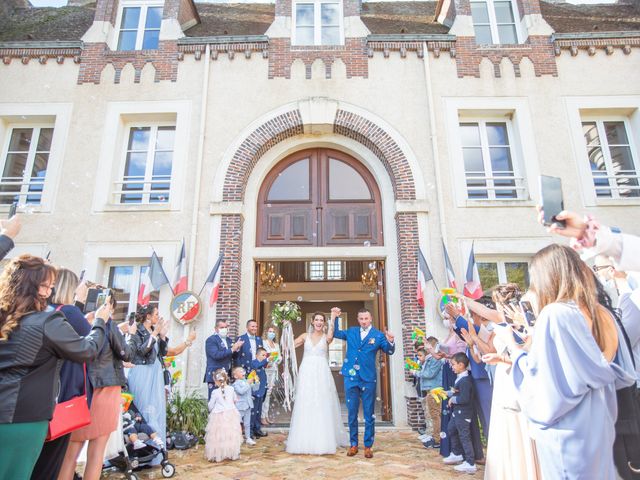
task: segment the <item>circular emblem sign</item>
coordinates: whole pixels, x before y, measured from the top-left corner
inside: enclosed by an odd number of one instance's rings
[[[185,291],[173,297],[170,307],[171,314],[174,319],[182,324],[186,324],[190,323],[197,318],[201,310],[201,299],[193,292],[189,291]]]

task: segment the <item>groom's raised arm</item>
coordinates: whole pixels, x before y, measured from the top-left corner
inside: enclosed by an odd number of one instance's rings
[[[380,347],[385,353],[389,355],[393,355],[395,351],[395,339],[393,335],[389,332],[385,331],[383,339],[380,345]]]
[[[341,311],[338,307],[333,307],[331,310],[331,319],[333,323],[334,327],[333,332],[333,338],[337,338],[343,340],[347,340],[347,334],[346,330],[340,330],[339,325],[339,321],[338,321]]]

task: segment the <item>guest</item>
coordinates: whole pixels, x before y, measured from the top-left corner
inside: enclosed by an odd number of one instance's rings
[[[212,393],[208,406],[210,412],[205,437],[205,458],[211,462],[220,462],[226,459],[235,460],[239,458],[241,444],[243,443],[241,430],[238,428],[240,423],[240,416],[235,404],[237,397],[233,388],[228,385],[228,375],[224,369],[218,369],[214,374],[213,378],[217,388]]]
[[[461,313],[452,303],[447,304],[448,309],[443,320],[444,325],[448,330],[448,334],[444,342],[439,343],[439,351],[432,354],[436,359],[442,359],[449,360],[457,353],[465,352],[466,348],[466,343],[458,336],[454,330],[454,326],[455,318]],[[446,457],[451,453],[449,440],[447,436],[449,417],[449,410],[445,402],[442,402],[441,411],[440,455]],[[442,387],[447,390],[453,387],[456,379],[456,375],[453,371],[449,361],[444,361],[442,371]]]
[[[511,377],[519,394],[518,398],[523,411],[529,420],[530,433],[536,442],[543,478],[596,478],[606,480],[616,478],[613,456],[615,433],[614,424],[617,416],[616,381],[629,386],[635,379],[625,377],[620,369],[612,367],[612,363],[619,351],[619,339],[615,321],[607,310],[597,302],[597,291],[593,275],[586,274],[579,256],[570,247],[551,245],[539,251],[533,258],[530,267],[532,293],[536,295],[539,314],[529,353],[517,346],[509,334],[503,336],[510,344],[513,366]]]
[[[164,449],[165,447],[157,433],[146,422],[139,413],[130,410],[123,414],[123,434],[127,436],[129,441],[133,446],[134,450],[145,448],[146,444],[138,437],[140,433],[145,434],[159,449]]]
[[[277,341],[277,332],[275,327],[271,326],[267,330],[263,341],[263,345],[267,352],[269,358],[271,358],[272,354],[277,354],[275,361],[269,363],[266,368],[267,382],[267,390],[262,409],[262,425],[267,425],[275,423],[270,420],[269,414],[270,406],[271,394],[278,377],[278,372],[279,366],[282,361],[280,347]]]
[[[228,335],[228,329],[226,320],[216,320],[215,333],[208,337],[205,343],[206,361],[207,361],[204,380],[208,387],[208,397],[210,400],[213,389],[216,388],[213,379],[213,372],[219,369],[224,369],[229,375],[231,371],[233,355],[237,352],[244,343],[241,339],[233,344]]]
[[[427,350],[420,348],[417,351],[418,360],[421,365],[421,369],[416,372],[416,376],[425,418],[426,422],[426,430],[423,445],[427,448],[440,448],[440,442],[441,407],[430,393],[433,389],[442,387],[442,372],[444,360],[439,360],[433,357],[433,353],[438,342],[435,337],[429,337],[426,341]]]
[[[252,412],[251,426],[253,435],[257,438],[266,437],[268,434],[262,431],[260,419],[261,415],[263,402],[266,395],[267,385],[267,377],[265,369],[269,363],[266,350],[262,347],[258,347],[256,354],[256,359],[251,362],[251,369],[256,372],[259,383],[259,387],[253,394],[253,401],[254,405]]]
[[[56,269],[41,258],[23,254],[9,262],[0,276],[0,347],[0,397],[2,401],[0,410],[0,479],[24,480],[29,478],[42,448],[53,412],[58,391],[58,365],[60,359],[81,363],[94,360],[105,342],[105,322],[110,317],[107,305],[96,312],[91,332],[84,337],[78,335],[60,312],[45,310],[56,280]]]
[[[234,381],[232,385],[237,396],[236,408],[237,408],[241,418],[244,430],[246,444],[253,446],[257,443],[251,438],[251,416],[254,405],[252,394],[252,390],[257,390],[258,385],[260,384],[247,381],[246,378],[246,373],[243,367],[233,367],[233,375]]]
[[[262,337],[257,336],[258,330],[258,326],[256,320],[251,319],[246,322],[246,330],[248,331],[237,339],[242,341],[241,348],[235,353],[234,360],[235,365],[242,366],[247,371],[251,371],[251,362],[256,359],[256,353],[258,348],[263,348]]]
[[[0,220],[0,260],[4,259],[10,250],[14,249],[14,244],[13,240],[18,234],[21,228],[21,223],[18,215],[15,215],[7,220]]]
[[[452,392],[455,393],[448,399],[448,406],[451,410],[451,416],[448,426],[448,435],[451,445],[451,452],[449,456],[443,459],[443,463],[450,465],[457,464],[453,470],[466,473],[476,473],[474,445],[471,436],[471,425],[476,417],[474,402],[475,393],[472,381],[468,374],[469,358],[463,353],[456,353],[451,360],[452,369],[457,376]]]
[[[64,459],[58,479],[63,480],[73,480],[78,457],[84,445],[88,440],[87,459],[83,476],[84,480],[99,480],[102,470],[105,450],[110,434],[118,428],[119,417],[121,413],[121,389],[126,383],[122,362],[131,360],[134,353],[133,337],[136,332],[136,326],[132,325],[127,336],[123,337],[114,322],[110,318],[106,324],[106,332],[107,340],[97,359],[88,365],[87,372],[88,379],[93,389],[90,411],[91,424],[73,432]],[[116,309],[116,300],[109,297],[109,311],[111,316]]]
[[[51,303],[54,310],[61,312],[77,334],[84,337],[91,332],[91,326],[80,309],[74,305],[74,301],[84,303],[88,292],[86,284],[80,284],[76,274],[65,268],[59,268]],[[32,474],[31,480],[46,480],[58,477],[71,436],[69,433],[51,441],[45,442]],[[58,394],[57,402],[62,403],[85,393],[85,377],[84,364],[67,360],[62,363],[60,374],[60,390]],[[91,398],[91,384],[87,380],[86,387],[89,405]]]

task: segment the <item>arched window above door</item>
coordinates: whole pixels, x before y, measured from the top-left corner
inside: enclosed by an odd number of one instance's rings
[[[380,195],[375,179],[361,163],[344,153],[328,149],[312,149],[298,152],[281,161],[268,175],[261,188],[258,201],[258,224],[257,245],[281,246],[370,245],[383,245]]]

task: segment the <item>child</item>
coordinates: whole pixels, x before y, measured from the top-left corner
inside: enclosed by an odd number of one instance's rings
[[[452,369],[457,375],[452,393],[448,403],[452,411],[447,433],[451,444],[451,454],[442,460],[446,464],[460,464],[453,467],[457,472],[476,473],[475,456],[471,434],[471,423],[475,418],[474,400],[475,394],[472,380],[468,373],[469,360],[466,354],[460,352],[453,355],[451,362]]]
[[[213,379],[217,388],[212,393],[208,406],[210,411],[205,438],[205,458],[209,461],[219,462],[225,459],[235,460],[239,457],[242,440],[242,434],[239,428],[240,420],[239,413],[235,405],[236,397],[234,389],[228,386],[228,375],[224,369],[218,369],[213,374]]]
[[[426,341],[427,350],[420,348],[417,353],[419,362],[422,366],[420,371],[415,373],[419,383],[420,396],[427,425],[427,430],[424,436],[420,438],[426,448],[439,448],[440,439],[441,417],[441,407],[430,393],[432,389],[442,387],[442,376],[443,360],[438,360],[432,356],[438,342],[435,337],[429,337]]]
[[[139,439],[139,434],[142,433],[148,436],[160,449],[164,449],[164,445],[161,438],[158,435],[143,419],[141,413],[129,410],[123,416],[123,433],[128,435],[129,440],[133,445],[134,450],[142,449],[147,445]]]
[[[266,395],[267,385],[267,377],[265,368],[268,364],[267,356],[268,356],[266,349],[262,347],[258,347],[256,351],[256,359],[252,360],[250,366],[251,364],[252,371],[255,371],[257,375],[259,383],[257,390],[253,394],[253,401],[254,405],[251,411],[251,429],[254,437],[258,438],[267,436],[267,433],[261,431],[261,415],[263,402]]]
[[[257,390],[259,386],[259,383],[254,383],[246,380],[245,377],[246,373],[243,367],[237,366],[231,371],[234,379],[233,387],[238,399],[236,405],[243,423],[245,434],[245,440],[248,445],[256,445],[256,443],[251,437],[251,420],[252,410],[254,406],[254,402],[252,396],[252,390]]]

